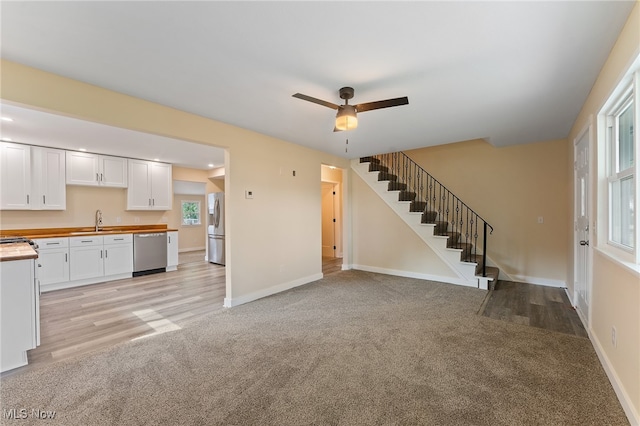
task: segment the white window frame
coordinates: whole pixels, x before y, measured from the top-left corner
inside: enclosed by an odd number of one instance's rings
[[[606,246],[598,244],[599,249],[603,249],[611,256],[618,259],[624,263],[633,265],[636,270],[640,265],[640,192],[639,188],[640,168],[639,162],[640,154],[640,139],[638,135],[640,120],[640,68],[635,73],[630,73],[630,78],[624,79],[616,89],[599,114],[599,124],[605,131],[599,132],[599,145],[606,149],[598,151],[603,156],[604,163],[599,173],[604,185],[600,186],[601,190],[598,195],[599,202],[607,206],[600,212],[606,216],[606,224],[599,228],[599,241],[606,242]],[[627,178],[632,175],[632,189],[634,198],[633,213],[634,232],[632,236],[633,248],[612,240],[612,204],[613,195],[611,189],[613,183]],[[619,156],[616,117],[622,113],[630,103],[634,104],[634,135],[633,166],[619,172]]]
[[[200,226],[202,223],[202,215],[201,202],[197,200],[181,200],[181,225],[184,226]],[[185,203],[193,204],[197,204],[198,208],[198,219],[197,217],[198,222],[196,223],[185,223],[184,211],[184,207]]]

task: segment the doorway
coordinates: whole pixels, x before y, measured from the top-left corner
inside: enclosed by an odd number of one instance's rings
[[[590,252],[589,248],[590,234],[589,218],[590,206],[589,202],[590,194],[589,168],[590,164],[589,154],[591,127],[590,125],[576,138],[575,147],[575,174],[574,191],[575,195],[574,218],[574,278],[574,301],[577,312],[588,330],[590,317],[589,313],[590,295]]]
[[[342,269],[342,170],[331,166],[322,165],[321,178],[322,231],[322,270],[325,275]]]
[[[337,249],[336,242],[336,232],[335,227],[336,223],[335,204],[335,196],[336,192],[335,188],[335,184],[327,182],[322,182],[322,257],[328,257],[335,258]]]

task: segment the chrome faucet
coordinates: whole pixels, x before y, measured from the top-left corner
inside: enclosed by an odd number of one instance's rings
[[[103,224],[102,214],[101,210],[97,210],[96,212],[95,221],[96,226],[95,227],[95,231],[98,232],[100,231]]]

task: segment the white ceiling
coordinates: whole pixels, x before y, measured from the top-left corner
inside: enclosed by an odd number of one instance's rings
[[[422,2],[215,2],[2,2],[2,57],[7,59],[348,158],[394,150],[415,148],[484,137],[497,147],[566,137],[635,1]],[[343,86],[355,87],[354,104],[408,95],[410,105],[360,113],[358,130],[332,133],[335,111],[290,96],[297,92],[339,104],[338,89]],[[117,140],[113,149],[133,149],[133,144]],[[349,152],[345,154],[345,138],[349,137]]]
[[[203,145],[100,124],[15,106],[5,102],[0,104],[1,117],[12,118],[12,122],[0,121],[0,137],[5,140],[43,146],[75,150],[83,149],[88,152],[132,158],[161,161],[184,167],[207,169],[224,166],[224,150]]]

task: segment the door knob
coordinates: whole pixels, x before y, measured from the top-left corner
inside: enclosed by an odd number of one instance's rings
[[[581,240],[580,243],[581,246],[587,246],[589,245],[589,241]]]

